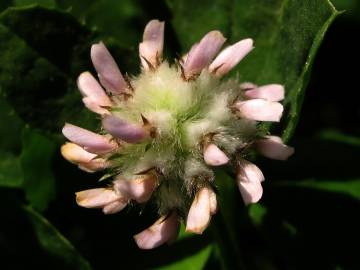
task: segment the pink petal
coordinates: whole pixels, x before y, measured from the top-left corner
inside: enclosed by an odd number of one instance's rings
[[[90,72],[84,72],[78,77],[77,84],[80,91],[84,97],[88,97],[90,98],[100,106],[111,106],[112,104],[110,99],[104,91],[100,85]]]
[[[245,90],[245,94],[248,98],[255,99],[264,99],[270,101],[280,101],[284,99],[284,88],[282,85],[276,84],[268,84],[270,85],[265,85],[257,88],[246,91]]]
[[[91,58],[94,66],[98,74],[99,79],[101,83],[105,88],[108,91],[114,94],[120,94],[125,92],[128,86],[119,69],[115,61],[103,43],[99,42],[100,43],[92,45],[91,50]]]
[[[251,120],[262,121],[268,121],[279,122],[282,115],[283,110],[283,106],[277,102],[273,102],[261,99],[251,99],[253,100],[240,101],[235,104],[235,107],[238,109],[240,117]]]
[[[250,162],[243,159],[239,162],[239,166],[237,174],[237,184],[245,204],[254,203],[258,202],[262,196],[263,190],[261,184],[262,181],[264,181],[264,176],[261,171],[257,166]]]
[[[140,177],[136,179],[131,180],[119,179],[114,181],[114,189],[121,194],[123,194],[127,197],[135,200],[140,203],[145,202],[149,200],[154,190],[158,186],[157,176],[150,174],[146,175]]]
[[[249,204],[258,202],[261,198],[263,193],[263,189],[260,182],[238,182],[238,185],[240,192],[245,204],[247,205]]]
[[[135,143],[140,141],[146,138],[147,137],[147,133],[146,131],[141,125],[130,123],[124,120],[117,117],[110,115],[112,116],[105,116],[102,121],[102,124],[105,129],[112,135],[126,142],[131,143]]]
[[[106,159],[101,158],[97,158],[97,155],[92,153],[88,152],[81,147],[76,144],[67,142],[66,144],[62,145],[61,149],[61,153],[66,160],[70,161],[70,162],[78,165],[80,169],[81,169],[88,172],[94,172],[100,170],[102,170],[110,166],[110,163],[105,160]]]
[[[143,67],[146,69],[150,68],[146,60],[154,67],[157,66],[162,56],[164,39],[164,23],[157,20],[151,20],[146,26],[144,31],[143,38],[143,42],[139,44],[139,53]]]
[[[194,43],[190,49],[189,52],[188,52],[181,57],[181,62],[184,63],[186,62],[188,56],[190,51],[195,50],[196,46],[198,46],[199,43]]]
[[[207,165],[214,166],[219,166],[228,163],[229,159],[225,154],[225,153],[220,150],[216,145],[211,143],[205,147],[204,154],[204,160]]]
[[[216,195],[214,191],[210,189],[209,188],[209,193],[210,207],[210,211],[211,215],[217,214],[216,213],[218,209],[218,207]]]
[[[226,74],[244,58],[253,48],[253,39],[244,39],[226,48],[222,51],[220,53],[211,64],[209,67],[209,71],[213,73],[218,76],[222,76]]]
[[[134,238],[139,248],[144,249],[150,249],[155,248],[165,243],[172,242],[177,237],[179,228],[179,223],[177,215],[173,212],[170,216],[166,217],[162,217],[158,220],[151,226],[138,234],[134,236]]]
[[[272,159],[281,160],[285,160],[289,158],[294,152],[294,148],[289,146],[285,145],[280,137],[276,136],[267,136],[263,139],[256,141],[255,146],[258,152],[264,156]]]
[[[102,158],[97,158],[87,162],[79,162],[78,167],[83,170],[90,173],[105,169],[110,167],[111,165],[111,163]]]
[[[198,191],[192,204],[189,211],[186,223],[186,231],[191,232],[198,234],[202,234],[207,227],[210,222],[211,217],[211,213],[210,194],[209,188],[205,187]]]
[[[212,60],[216,55],[226,40],[223,36],[220,31],[211,31],[203,37],[197,46],[193,46],[188,55],[183,67],[186,78],[190,78],[201,73],[202,69],[209,65]]]
[[[106,188],[94,188],[96,189],[92,189],[81,191],[76,193],[76,201],[78,205],[87,208],[97,208],[102,207],[115,201],[121,199],[120,195],[117,194],[114,190]]]
[[[112,142],[106,137],[84,129],[71,124],[66,123],[62,130],[63,135],[68,139],[73,142],[83,147],[87,151],[94,153],[105,153],[114,150],[117,146],[116,142]]]
[[[82,100],[85,106],[91,111],[92,111],[101,115],[109,114],[110,112],[106,109],[102,107],[92,98],[88,97],[84,97]]]
[[[239,166],[238,176],[244,181],[248,181],[255,180],[259,182],[263,182],[265,179],[264,175],[263,174],[259,168],[254,164],[244,159],[241,159]]]
[[[106,214],[114,214],[121,211],[122,210],[127,206],[127,201],[125,200],[119,200],[112,202],[108,204],[103,207],[103,213]]]
[[[83,148],[76,144],[68,142],[61,146],[61,153],[65,159],[75,164],[82,162],[87,163],[85,162],[89,162],[97,156],[96,154],[90,153],[83,149]]]

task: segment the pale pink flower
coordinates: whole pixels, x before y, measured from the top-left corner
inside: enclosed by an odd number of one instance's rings
[[[245,204],[254,203],[258,202],[262,196],[263,192],[262,185],[261,187],[261,182],[265,180],[264,176],[261,171],[257,166],[250,162],[242,158],[239,162],[238,167],[237,174],[236,178],[239,189]]]
[[[284,144],[281,138],[277,136],[267,136],[263,139],[258,140],[255,142],[255,146],[258,152],[264,156],[273,159],[281,160],[285,160],[289,158],[294,152],[294,148],[291,147]]]
[[[98,155],[85,151],[83,148],[76,144],[68,142],[61,146],[61,152],[64,158],[71,162],[75,164],[82,163],[86,163],[90,162],[95,159]]]
[[[105,136],[101,135],[95,133],[68,123],[66,123],[62,130],[64,136],[71,141],[76,144],[82,146],[85,150],[89,152],[98,154],[110,152],[118,147],[116,143]]]
[[[223,36],[220,31],[211,31],[203,37],[197,45],[192,47],[187,56],[183,66],[185,77],[189,79],[196,75],[200,74],[202,70],[208,66],[219,51],[226,40]]]
[[[109,204],[121,199],[123,199],[123,197],[112,189],[113,188],[94,188],[96,189],[92,189],[81,191],[76,193],[76,200],[79,205],[83,207],[90,208],[100,208],[104,207]]]
[[[171,215],[161,217],[151,226],[145,230],[134,236],[134,238],[138,246],[142,249],[151,249],[159,246],[165,243],[170,243],[176,239],[178,233],[179,227],[179,221],[177,215],[174,213],[169,214]]]
[[[108,107],[112,106],[112,102],[95,78],[88,72],[84,72],[78,77],[77,84],[79,89],[83,96],[84,96],[83,101],[86,107],[92,111],[101,114],[105,114],[109,112],[103,107]]]
[[[151,20],[147,25],[144,31],[143,37],[143,41],[139,45],[139,53],[142,65],[145,69],[156,68],[160,63],[162,57],[164,38],[164,23],[157,20]]]
[[[226,48],[222,51],[220,53],[210,65],[208,70],[218,76],[222,76],[226,74],[242,60],[253,48],[253,39],[244,39]]]
[[[127,91],[128,86],[117,65],[115,61],[105,46],[102,42],[98,43],[99,44],[94,44],[91,48],[91,58],[98,75],[100,81],[107,91],[114,94],[119,94],[123,93]]]
[[[108,204],[103,207],[103,213],[106,214],[114,214],[121,211],[122,210],[127,206],[127,201],[122,199],[118,199],[120,200],[117,200]]]
[[[264,99],[270,101],[280,101],[284,99],[284,93],[285,91],[283,86],[278,84],[270,84],[268,85],[264,85],[259,87],[255,87],[246,91],[245,90],[245,94],[248,98],[255,99]]]
[[[131,180],[119,179],[114,181],[114,189],[118,191],[119,193],[124,194],[128,198],[135,200],[140,203],[148,201],[152,194],[152,193],[158,184],[157,175],[149,173],[149,174],[143,175]]]
[[[102,124],[105,129],[112,135],[126,142],[130,143],[134,143],[142,140],[147,137],[147,132],[145,128],[143,128],[140,124],[132,123],[114,116],[105,116],[102,121]]]
[[[88,152],[78,145],[73,143],[65,143],[61,148],[61,153],[65,159],[66,159],[72,163],[77,164],[79,168],[80,168],[88,172],[93,172],[97,171],[102,170],[111,166],[109,161],[103,158],[98,158],[97,155],[92,153]]]
[[[262,121],[268,121],[279,122],[281,118],[283,111],[283,106],[279,102],[275,102],[269,101],[262,99],[250,99],[252,100],[240,101],[234,105],[238,111],[240,117],[251,120]]]
[[[210,143],[209,145],[205,146],[204,153],[204,159],[205,163],[211,166],[219,166],[228,163],[229,159],[225,154],[225,153],[218,148],[215,144]]]
[[[213,191],[209,188],[204,187],[199,190],[195,196],[194,200],[190,208],[187,219],[186,224],[186,231],[191,232],[198,234],[202,234],[207,227],[210,222],[212,214],[216,213],[217,207],[216,196]]]
[[[133,237],[140,248],[149,249],[176,240],[180,222],[185,222],[187,231],[200,234],[206,230],[212,217],[218,210],[218,203],[214,188],[221,179],[215,179],[214,166],[226,166],[236,171],[236,182],[245,204],[254,203],[261,199],[263,191],[261,183],[264,179],[262,172],[256,165],[244,159],[252,148],[268,158],[285,160],[295,151],[276,136],[264,136],[264,132],[258,126],[259,121],[279,122],[284,111],[280,101],[284,99],[284,86],[277,84],[257,85],[250,82],[240,83],[236,80],[223,81],[223,77],[254,49],[252,38],[241,40],[220,51],[226,40],[220,31],[211,31],[191,47],[188,53],[171,65],[162,59],[164,44],[164,23],[154,19],[146,25],[142,41],[139,45],[139,53],[142,69],[138,76],[123,76],[114,59],[103,43],[94,44],[91,48],[90,55],[100,83],[88,71],[80,74],[77,84],[87,108],[101,117],[101,126],[96,133],[71,124],[65,124],[62,131],[69,141],[61,147],[63,157],[85,171],[92,172],[105,169],[109,172],[100,180],[106,181],[105,187],[86,190],[75,193],[78,205],[88,208],[101,208],[104,214],[114,214],[133,204],[146,204],[149,200],[157,205],[160,218],[153,225]]]

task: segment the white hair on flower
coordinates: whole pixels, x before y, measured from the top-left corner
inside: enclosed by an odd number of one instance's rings
[[[284,87],[277,84],[259,86],[248,82],[240,84],[236,79],[221,79],[242,60],[254,48],[252,39],[244,39],[220,51],[226,40],[219,31],[211,31],[192,47],[188,53],[172,65],[162,59],[164,38],[164,22],[153,20],[147,24],[139,50],[142,69],[138,76],[129,78],[123,76],[115,61],[103,43],[94,44],[91,49],[91,57],[100,83],[88,72],[81,73],[78,80],[78,88],[84,97],[83,101],[86,107],[101,117],[102,130],[101,135],[70,124],[65,124],[63,134],[69,141],[62,148],[62,155],[68,160],[89,172],[106,169],[113,178],[109,186],[82,191],[76,194],[78,205],[89,208],[102,208],[105,214],[113,214],[122,210],[131,201],[142,204],[151,200],[157,204],[160,218],[152,226],[134,236],[139,248],[149,249],[173,241],[177,236],[180,221],[185,221],[187,231],[201,234],[207,227],[213,214],[217,211],[216,182],[213,166],[227,166],[235,172],[237,183],[245,204],[258,202],[263,192],[261,183],[265,178],[257,166],[246,159],[249,152],[255,150],[267,157],[282,160],[286,159],[295,151],[278,137],[266,134],[256,125],[260,121],[279,121],[283,112],[281,101],[284,97]]]

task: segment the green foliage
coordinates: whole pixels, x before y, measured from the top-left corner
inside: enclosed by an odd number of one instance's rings
[[[23,173],[21,168],[20,161],[18,157],[13,155],[13,154],[1,151],[0,153],[1,157],[0,164],[0,186],[3,187],[9,187],[14,188],[19,187],[22,185],[23,179]]]
[[[2,11],[12,4],[12,1],[10,0],[3,0],[1,1],[0,2],[0,12]]]
[[[147,22],[144,16],[144,12],[139,7],[138,1],[126,0],[122,0],[120,5],[118,0],[96,1],[80,0],[76,1],[62,0],[57,0],[59,7],[69,10],[69,12],[78,18],[92,28],[98,30],[102,33],[108,35],[117,40],[121,44],[133,49],[141,38],[142,25]],[[138,21],[137,31],[133,31],[134,26],[133,25],[134,21]]]
[[[23,149],[20,157],[21,167],[24,177],[22,186],[26,194],[27,199],[34,208],[41,211],[46,209],[50,201],[55,198],[55,180],[52,171],[52,159],[54,155],[56,147],[56,144],[44,136],[36,132],[31,131],[29,128],[24,128],[23,133]]]
[[[309,79],[310,72],[316,53],[327,30],[333,20],[339,14],[328,0],[308,0],[304,1],[288,0],[257,1],[245,0],[238,1],[224,0],[220,1],[210,0],[194,2],[178,0],[172,1],[168,0],[169,5],[174,13],[173,23],[184,50],[188,50],[191,44],[195,43],[203,35],[211,29],[220,29],[229,39],[232,43],[244,38],[254,38],[255,49],[245,60],[240,63],[235,71],[240,73],[240,79],[244,81],[251,81],[258,84],[275,83],[284,84],[286,89],[286,98],[285,102],[287,113],[284,121],[283,136],[287,141],[294,131],[297,124],[305,90]],[[205,5],[209,13],[203,11]]]
[[[196,253],[189,256],[181,260],[167,265],[162,267],[156,268],[156,270],[180,270],[184,269],[195,270],[199,270],[204,269],[204,267],[211,253],[211,246],[209,245]]]
[[[351,180],[344,179],[340,181],[334,181],[336,180],[328,181],[330,180],[324,181],[319,181],[315,179],[308,179],[303,181],[293,182],[282,182],[278,185],[291,186],[296,186],[301,187],[318,190],[320,191],[333,192],[350,196],[354,199],[360,200],[360,183],[359,179],[349,179]]]
[[[56,6],[56,4],[54,0],[39,0],[35,1],[29,0],[15,0],[13,1],[15,6],[23,6],[35,4],[35,3],[45,7],[52,8]]]
[[[64,268],[62,269],[69,269],[90,270],[91,268],[90,264],[83,258],[73,246],[62,234],[58,232],[56,228],[51,225],[47,220],[34,210],[30,207],[23,207],[26,214],[34,228],[36,235],[41,247],[48,253],[56,258],[60,261]]]
[[[77,41],[86,46],[85,40],[90,33],[85,30],[70,16],[54,11],[47,11],[39,6],[29,8],[11,8],[0,15],[0,39],[7,42],[1,42],[0,62],[1,66],[0,70],[1,92],[15,109],[21,118],[25,121],[48,132],[58,131],[65,120],[63,114],[68,114],[71,109],[77,114],[82,113],[75,104],[80,102],[74,99],[80,95],[74,95],[74,91],[68,91],[68,73],[71,72],[72,66],[86,68],[84,64],[77,64],[71,61],[81,50],[75,49]],[[76,68],[76,73],[81,70]],[[70,96],[74,97],[71,102]],[[38,34],[33,35],[34,31]]]
[[[249,210],[249,216],[254,224],[254,225],[259,226],[261,225],[263,221],[267,211],[265,207],[259,203],[260,204],[256,204],[250,205]]]
[[[72,119],[73,123],[81,123],[86,126],[95,126],[96,117],[82,106],[80,95],[75,86],[76,78],[82,71],[91,69],[89,55],[90,45],[100,39],[97,34],[92,32],[67,13],[37,6],[17,8],[10,8],[0,15],[0,40],[5,41],[0,44],[0,79],[1,85],[0,94],[6,97],[9,102],[15,109],[21,118],[35,127],[48,132],[57,133],[66,121]],[[115,48],[114,56],[127,54],[129,50],[120,48],[116,43],[110,42],[110,48]],[[131,60],[123,61],[131,69]],[[17,79],[20,75],[22,80]]]
[[[23,181],[23,173],[21,169],[20,158],[19,160],[18,154],[21,150],[21,133],[23,125],[22,121],[19,119],[14,111],[7,103],[4,99],[0,97],[0,113],[1,125],[5,127],[0,129],[0,157],[1,155],[0,164],[0,187],[11,187],[15,188],[21,186]]]
[[[4,98],[0,97],[0,111],[1,125],[7,128],[0,128],[0,150],[7,151],[17,153],[20,151],[21,139],[21,131],[24,124],[12,108],[6,101]],[[1,92],[1,85],[0,90]]]
[[[193,253],[192,253],[187,256],[176,260],[170,263],[160,267],[152,268],[154,270],[180,270],[184,269],[195,270],[200,270],[204,268],[212,252],[213,248],[213,244],[209,244],[201,247]],[[178,238],[174,245],[181,245],[181,242],[187,239],[191,239],[192,235],[185,232],[185,227],[181,226]]]
[[[347,144],[348,145],[356,147],[360,147],[360,137],[355,136],[351,136],[343,133],[337,130],[331,129],[327,129],[329,130],[324,130],[319,133],[318,136],[319,137],[324,140],[329,141]]]

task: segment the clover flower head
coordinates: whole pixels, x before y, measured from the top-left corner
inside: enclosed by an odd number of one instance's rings
[[[88,172],[107,170],[112,177],[110,183],[105,187],[86,190],[76,193],[76,201],[80,206],[88,208],[101,208],[105,214],[117,213],[132,203],[144,204],[150,201],[156,204],[160,218],[150,227],[134,236],[139,248],[150,249],[174,240],[177,236],[180,221],[184,221],[187,231],[200,234],[208,227],[211,217],[217,212],[216,183],[214,167],[226,166],[235,172],[238,186],[245,204],[254,203],[260,199],[263,191],[261,184],[265,177],[258,167],[245,158],[254,150],[271,159],[286,160],[295,150],[283,143],[280,137],[267,135],[259,126],[259,122],[279,122],[284,108],[279,102],[284,98],[284,87],[277,84],[259,86],[246,82],[241,84],[235,79],[221,79],[253,49],[253,39],[244,39],[220,51],[226,40],[219,31],[211,31],[191,47],[190,51],[171,65],[162,58],[164,38],[164,23],[154,19],[147,24],[139,50],[142,72],[136,77],[124,77],[103,42],[91,46],[91,58],[97,72],[98,80],[89,72],[80,73],[77,83],[86,107],[101,116],[101,127],[97,133],[66,123],[62,132],[69,141],[62,146],[61,152],[66,159]]]

